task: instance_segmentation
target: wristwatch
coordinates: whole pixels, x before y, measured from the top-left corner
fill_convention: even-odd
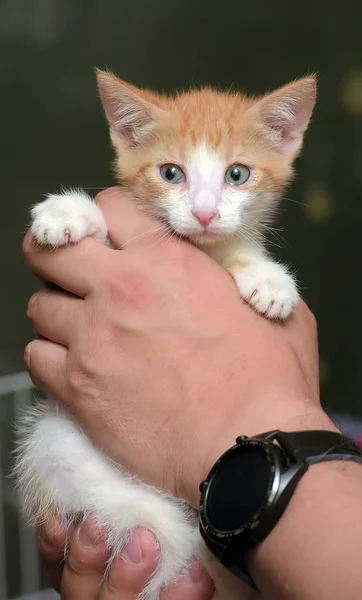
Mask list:
[[[283,514],[299,482],[310,465],[327,461],[351,461],[362,463],[362,451],[349,439],[340,433],[322,430],[287,432],[277,430],[258,435],[254,437],[240,436],[236,439],[236,444],[222,455],[200,486],[201,493],[199,519],[200,531],[206,545],[211,552],[223,565],[255,590],[257,589],[245,565],[245,556],[246,552],[261,543],[274,528]]]

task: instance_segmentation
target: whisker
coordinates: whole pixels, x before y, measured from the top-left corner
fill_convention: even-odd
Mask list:
[[[129,240],[127,242],[124,246],[125,247],[131,243],[135,241],[140,239],[157,232],[165,229],[163,224],[161,224],[156,227],[152,228],[149,230],[140,234]]]
[[[275,247],[281,249],[284,247],[280,244],[269,239],[268,242],[269,245],[273,247]]]
[[[283,231],[283,228],[280,229],[271,227],[267,225],[263,224],[263,228],[269,233],[282,245],[278,247],[290,247],[290,245],[288,241],[280,234],[280,231]]]
[[[252,244],[253,244],[257,241],[258,237],[256,234],[255,230],[249,227],[247,227],[243,224],[240,224],[235,234],[239,233],[247,241]]]
[[[86,190],[104,190],[108,188],[109,186],[109,184],[105,186],[94,187],[88,186],[81,186]]]
[[[156,236],[156,237],[153,243],[150,247],[153,248],[156,244],[161,243],[164,238],[168,238],[172,237],[172,231],[169,230],[165,230],[161,236]]]
[[[285,197],[282,199],[285,200],[301,206],[304,207],[308,206],[306,202],[299,201],[291,198]]]

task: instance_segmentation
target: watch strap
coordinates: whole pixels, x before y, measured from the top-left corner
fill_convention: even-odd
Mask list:
[[[276,441],[290,460],[290,464],[299,463],[304,471],[311,465],[324,462],[335,461],[347,461],[362,464],[362,450],[351,440],[342,434],[335,431],[325,430],[306,430],[290,432],[284,432],[277,430],[258,435],[254,438],[268,442]],[[245,563],[245,559],[236,551],[237,561],[235,560],[234,545],[232,540],[226,545],[220,544],[209,538],[203,528],[200,528],[201,534],[210,551],[232,572],[252,589],[258,589],[249,573]],[[240,439],[248,439],[242,435]]]
[[[231,559],[233,554],[231,546],[224,546],[209,539],[205,534],[201,527],[200,532],[203,539],[210,552],[231,572],[240,580],[244,582],[249,587],[256,591],[259,591],[248,571],[243,557],[238,554],[238,563]]]
[[[277,432],[275,438],[280,444],[284,450],[294,455],[297,460],[304,461],[309,465],[325,462],[336,461],[349,461],[362,463],[362,451],[354,442],[342,434],[338,432],[327,430],[304,430],[306,431],[284,432]]]

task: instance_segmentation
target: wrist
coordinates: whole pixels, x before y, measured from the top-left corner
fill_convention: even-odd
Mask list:
[[[270,394],[270,409],[263,404],[256,402],[250,404],[248,410],[239,417],[234,415],[230,418],[211,426],[209,422],[203,426],[204,431],[200,435],[190,464],[194,465],[193,471],[187,471],[181,488],[181,494],[194,508],[198,509],[200,496],[199,485],[206,477],[213,466],[223,453],[235,444],[236,437],[240,435],[254,436],[264,432],[274,430],[291,431],[321,429],[339,431],[317,402],[311,402],[307,399],[296,398],[291,395],[279,394],[274,401]]]
[[[280,598],[280,590],[288,590],[285,594],[285,598],[302,598],[306,600],[312,600],[316,598],[360,598],[360,588],[361,580],[356,578],[361,547],[360,536],[354,534],[362,517],[362,510],[360,500],[362,489],[362,466],[351,462],[343,463],[331,461],[311,466],[301,479],[282,517],[273,530],[260,545],[250,551],[246,557],[247,566],[262,595],[266,594],[272,598]]]

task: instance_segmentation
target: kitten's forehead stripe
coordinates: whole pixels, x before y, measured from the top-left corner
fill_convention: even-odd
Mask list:
[[[205,186],[209,188],[222,185],[223,173],[223,163],[213,149],[205,144],[201,144],[190,154],[190,163],[189,167],[191,180],[191,184],[200,188]]]
[[[220,147],[221,143],[236,134],[236,128],[241,122],[244,114],[253,102],[239,94],[222,94],[209,89],[205,89],[177,96],[174,100],[169,100],[169,109],[179,122],[179,135],[182,140],[188,139],[194,145],[201,140],[205,140],[212,148],[216,149]]]

